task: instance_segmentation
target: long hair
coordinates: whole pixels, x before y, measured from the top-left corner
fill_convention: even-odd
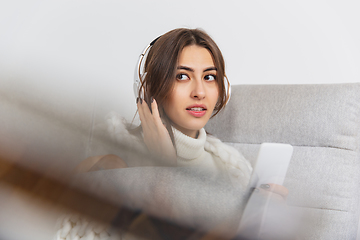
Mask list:
[[[212,117],[216,115],[225,105],[227,100],[227,96],[224,81],[226,77],[225,72],[225,63],[221,51],[209,35],[200,29],[193,29],[179,28],[170,31],[160,37],[149,50],[144,66],[144,70],[146,73],[142,82],[142,87],[139,91],[139,97],[143,94],[146,101],[150,106],[151,101],[150,98],[153,97],[157,102],[160,115],[165,124],[175,147],[174,137],[171,127],[171,120],[167,117],[163,107],[165,103],[171,95],[174,86],[177,66],[179,57],[182,50],[188,46],[195,45],[206,48],[210,52],[217,70],[217,77],[216,79],[219,90],[219,98],[215,106]],[[142,93],[142,88],[145,91]]]

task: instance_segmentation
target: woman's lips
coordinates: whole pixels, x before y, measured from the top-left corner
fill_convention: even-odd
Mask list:
[[[206,114],[206,110],[199,111],[187,110],[189,114],[190,114],[196,117],[201,117],[205,115]]]
[[[186,109],[187,112],[193,116],[197,117],[201,117],[205,115],[207,110],[206,107],[207,106],[201,105],[194,105],[192,106],[191,106],[187,108]]]

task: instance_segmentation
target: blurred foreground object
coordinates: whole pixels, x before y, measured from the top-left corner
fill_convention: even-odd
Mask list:
[[[360,166],[359,162],[360,122],[360,84],[333,84],[329,85],[280,85],[232,86],[232,98],[225,110],[208,123],[207,131],[238,149],[247,159],[254,162],[261,142],[287,142],[294,146],[294,153],[283,185],[289,189],[288,206],[303,209],[305,217],[301,239],[356,239],[360,212],[359,204]],[[100,196],[93,193],[100,189],[106,192],[106,186],[120,178],[116,172],[121,170],[96,171],[85,174],[91,178],[99,177],[103,184],[94,185],[88,189],[71,186],[70,172],[82,161],[91,156],[114,154],[126,160],[130,149],[119,147],[116,142],[109,138],[92,133],[91,114],[78,116],[60,113],[46,108],[46,104],[33,106],[31,99],[22,99],[18,95],[2,94],[0,141],[0,156],[3,163],[1,168],[0,229],[1,239],[21,239],[25,235],[30,239],[49,239],[55,231],[54,227],[58,217],[64,213],[70,212],[81,213],[100,222],[110,223],[118,215],[120,202],[113,194]],[[200,205],[201,211],[207,213],[209,227],[214,220],[211,216],[219,216],[226,213],[226,209],[218,212],[210,212],[211,201],[216,202],[215,198],[236,195],[236,191],[219,188],[215,191],[217,195],[210,195],[211,189],[201,189],[206,179],[201,178],[197,181],[199,192],[193,192],[193,198],[184,200],[201,200],[208,205]],[[135,168],[131,170],[121,169],[123,179],[129,176],[127,186],[134,187],[139,179],[145,181],[144,174]],[[127,192],[125,187],[119,194],[129,195],[128,204],[133,203],[135,207],[141,200],[144,205],[152,203],[152,199],[131,199],[133,191]],[[171,199],[174,189],[160,195]],[[165,172],[158,170],[164,181],[170,181]],[[188,211],[192,211],[191,206],[184,203],[182,207]],[[154,209],[154,214],[161,214],[151,204],[148,209]],[[231,202],[226,206],[236,206],[237,202]],[[130,210],[128,215],[131,220],[134,212]],[[189,190],[194,186],[188,182]],[[236,201],[240,201],[239,195],[235,197]],[[17,233],[20,225],[22,233]],[[128,211],[125,207],[120,211]]]

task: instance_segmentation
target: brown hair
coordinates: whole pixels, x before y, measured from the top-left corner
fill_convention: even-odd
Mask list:
[[[186,46],[195,45],[206,48],[211,53],[217,72],[217,77],[216,79],[219,90],[219,98],[217,104],[215,105],[213,117],[225,106],[228,97],[224,82],[226,77],[225,72],[225,63],[221,51],[209,35],[203,31],[198,29],[193,29],[179,28],[170,31],[158,38],[150,49],[145,62],[144,69],[146,73],[142,82],[142,87],[139,91],[139,96],[142,96],[142,89],[144,89],[144,97],[147,103],[150,104],[150,98],[153,97],[157,102],[159,108],[159,112],[169,132],[171,138],[174,144],[174,139],[171,127],[171,121],[166,115],[164,111],[163,106],[171,94],[174,84],[178,60],[181,52]]]

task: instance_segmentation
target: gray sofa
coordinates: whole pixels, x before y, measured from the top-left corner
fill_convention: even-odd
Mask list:
[[[312,226],[308,233],[305,233],[308,239],[356,239],[358,226],[360,201],[359,197],[360,191],[360,160],[359,156],[360,144],[360,84],[334,84],[330,85],[245,85],[233,86],[231,100],[225,110],[208,123],[206,130],[239,150],[253,163],[256,158],[261,142],[269,142],[288,143],[294,146],[294,151],[284,184],[289,190],[288,204],[302,209],[306,212]]]
[[[233,86],[231,100],[224,110],[210,120],[206,127],[207,131],[236,148],[253,164],[256,158],[261,143],[266,142],[289,143],[295,147],[284,184],[289,189],[288,204],[303,213],[304,229],[299,236],[302,239],[356,239],[359,219],[360,169],[359,155],[360,113],[360,84],[333,84],[331,85],[241,85]],[[162,209],[158,201],[170,203],[167,207],[171,212],[183,213],[169,219],[194,226],[199,223],[201,228],[212,229],[225,215],[233,215],[235,209],[242,204],[241,198],[223,183],[206,182],[204,176],[167,168],[149,167],[151,168],[135,168],[101,171],[86,174],[85,178],[91,182],[89,190],[98,196],[108,196],[114,204],[120,199],[129,206],[142,209],[146,212],[159,217],[170,218]],[[231,221],[237,221],[236,215],[230,217]],[[98,142],[96,147],[102,144]]]

